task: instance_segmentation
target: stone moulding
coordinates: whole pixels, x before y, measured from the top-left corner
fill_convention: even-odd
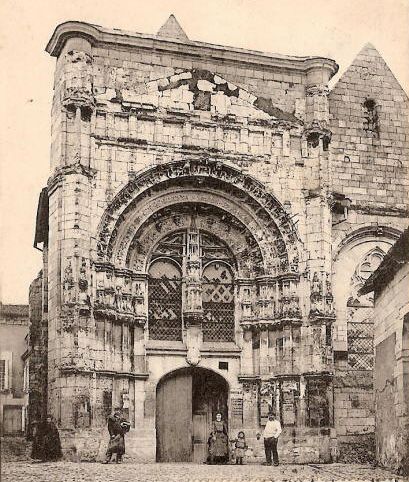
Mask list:
[[[147,317],[142,315],[136,315],[133,313],[120,312],[108,306],[107,307],[98,305],[95,305],[93,309],[94,317],[99,318],[109,319],[125,323],[132,325],[138,325],[143,327],[146,325]]]
[[[216,155],[220,159],[226,160],[238,165],[247,165],[251,163],[262,161],[267,161],[271,159],[271,155],[267,154],[248,154],[231,151],[231,152],[216,148],[205,148],[195,145],[176,144],[162,143],[157,141],[153,142],[142,139],[120,138],[113,138],[93,134],[90,136],[96,140],[97,145],[105,145],[118,146],[130,148],[136,148],[143,150],[156,151],[160,152],[164,149],[172,148],[172,152],[176,155],[188,156],[193,159],[195,157],[202,158],[210,155],[208,154]],[[135,174],[130,175],[135,176]]]
[[[305,73],[312,69],[325,69],[329,71],[331,78],[338,70],[338,66],[334,60],[323,57],[299,57],[274,54],[239,48],[216,45],[203,42],[175,39],[167,39],[152,35],[104,28],[100,26],[78,21],[68,21],[57,26],[45,49],[51,56],[59,56],[67,40],[71,38],[82,38],[88,41],[93,47],[104,46],[132,49],[155,49],[180,56],[186,56],[193,57],[202,56],[206,53],[212,59],[222,60],[226,63],[240,63],[248,65],[285,69]]]
[[[72,175],[82,175],[86,177],[91,180],[96,176],[97,170],[93,168],[88,167],[82,164],[79,161],[69,165],[67,165],[57,168],[50,178],[48,180],[47,185],[49,196],[59,184],[65,176]]]
[[[341,231],[338,236],[334,239],[333,246],[333,261],[336,261],[343,250],[357,242],[364,240],[371,237],[378,238],[383,236],[396,241],[402,233],[401,228],[390,226],[380,225],[376,223],[365,225],[358,227],[353,224],[347,232]]]
[[[129,378],[136,379],[145,380],[149,378],[149,373],[120,372],[108,370],[92,370],[82,369],[75,366],[70,366],[66,365],[66,366],[60,368],[60,373],[68,375],[77,375],[75,374],[84,375],[91,375],[95,374],[101,376],[120,378]]]
[[[248,319],[241,320],[240,325],[244,330],[248,330],[256,332],[270,330],[279,329],[289,325],[294,326],[301,326],[303,323],[301,317],[286,317],[279,319],[278,318],[272,319],[258,319],[246,320]]]

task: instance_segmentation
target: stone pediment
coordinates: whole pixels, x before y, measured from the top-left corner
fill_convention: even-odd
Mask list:
[[[215,74],[205,70],[193,69],[170,76],[153,80],[140,86],[138,90],[129,90],[125,89],[120,92],[108,89],[105,93],[95,95],[97,103],[103,103],[107,101],[120,102],[125,109],[137,109],[192,113],[196,111],[207,111],[212,115],[224,117],[246,118],[250,120],[278,123],[283,122],[300,125],[301,121],[292,114],[275,107],[270,99],[258,97]]]

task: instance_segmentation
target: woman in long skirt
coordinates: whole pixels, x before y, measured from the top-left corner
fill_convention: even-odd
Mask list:
[[[217,464],[222,463],[226,463],[228,460],[228,442],[227,427],[226,423],[222,420],[222,416],[219,412],[216,416],[216,419],[213,424],[213,438],[209,448],[209,452],[211,452],[213,462]]]

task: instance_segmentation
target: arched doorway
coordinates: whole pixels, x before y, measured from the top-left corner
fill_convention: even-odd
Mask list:
[[[167,375],[158,383],[156,397],[156,438],[157,442],[156,461],[161,462],[188,462],[203,463],[207,457],[207,441],[211,431],[212,424],[218,412],[222,414],[224,420],[228,421],[228,385],[224,378],[211,370],[196,367],[177,370]]]

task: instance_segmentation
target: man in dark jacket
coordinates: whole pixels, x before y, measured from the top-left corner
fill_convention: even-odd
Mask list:
[[[116,453],[116,463],[122,463],[122,457],[125,452],[125,440],[124,435],[129,431],[130,427],[130,423],[123,418],[121,409],[117,408],[114,412],[108,419],[108,429],[110,437],[108,448],[106,454],[106,458],[104,463],[109,463],[111,459],[113,453]]]

